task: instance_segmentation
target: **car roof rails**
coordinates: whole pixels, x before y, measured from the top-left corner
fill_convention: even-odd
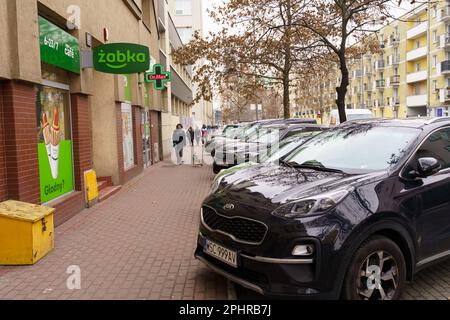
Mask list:
[[[426,123],[427,125],[434,124],[442,122],[450,122],[450,116],[445,116],[447,117],[439,117],[433,118],[427,121]]]

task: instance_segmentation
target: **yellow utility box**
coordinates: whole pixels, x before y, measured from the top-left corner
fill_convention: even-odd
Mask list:
[[[49,253],[54,247],[54,213],[55,209],[16,201],[7,201],[0,204],[0,265],[33,265]]]

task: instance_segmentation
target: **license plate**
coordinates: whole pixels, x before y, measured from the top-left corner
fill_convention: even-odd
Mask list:
[[[207,254],[231,266],[236,268],[238,267],[237,260],[237,252],[227,249],[222,246],[208,240],[206,240],[204,251]]]

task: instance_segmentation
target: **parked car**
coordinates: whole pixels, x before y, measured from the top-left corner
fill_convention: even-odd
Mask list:
[[[257,162],[249,161],[235,166],[230,168],[221,170],[216,176],[214,180],[213,185],[216,183],[220,183],[220,179],[221,179],[225,176],[238,171],[241,170],[264,163],[271,163],[278,162],[292,151],[303,144],[313,137],[322,131],[313,131],[311,132],[300,132],[283,140],[279,142],[278,146],[271,149],[269,154],[258,157]],[[257,157],[249,157],[253,159]]]
[[[201,208],[201,221],[195,257],[218,273],[245,287],[270,297],[284,297],[334,299],[338,298],[367,300],[396,299],[400,297],[407,281],[412,279],[419,270],[450,256],[450,118],[422,119],[401,120],[366,120],[347,123],[318,135],[288,155],[279,166],[261,165],[227,175],[211,191]]]
[[[346,109],[347,122],[348,121],[358,120],[369,119],[373,119],[374,117],[372,112],[368,109]],[[331,111],[330,116],[330,121],[329,125],[331,126],[335,126],[341,124],[338,110],[336,109]]]
[[[297,134],[307,132],[320,132],[325,129],[317,125],[309,124],[293,124],[289,125],[283,124],[272,124],[260,126],[243,140],[239,141],[233,141],[222,145],[222,147],[215,149],[213,168],[214,173],[218,174],[221,170],[233,167],[239,164],[251,161],[255,162],[259,162],[258,157],[263,156],[267,156],[271,151],[272,145],[277,145],[279,141]]]
[[[257,130],[262,126],[266,125],[277,125],[300,124],[317,124],[316,120],[312,119],[269,119],[267,120],[263,120],[247,123],[241,123],[237,129],[231,133],[229,133],[225,136],[221,137],[216,137],[206,144],[205,149],[213,158],[215,155],[216,149],[221,149],[226,144],[230,142],[237,141],[243,141],[247,140],[250,136],[254,135]]]

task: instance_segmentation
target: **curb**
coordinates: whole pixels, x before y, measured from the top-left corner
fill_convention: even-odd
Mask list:
[[[232,281],[228,280],[227,281],[227,290],[228,300],[237,300],[236,288],[234,283]]]

